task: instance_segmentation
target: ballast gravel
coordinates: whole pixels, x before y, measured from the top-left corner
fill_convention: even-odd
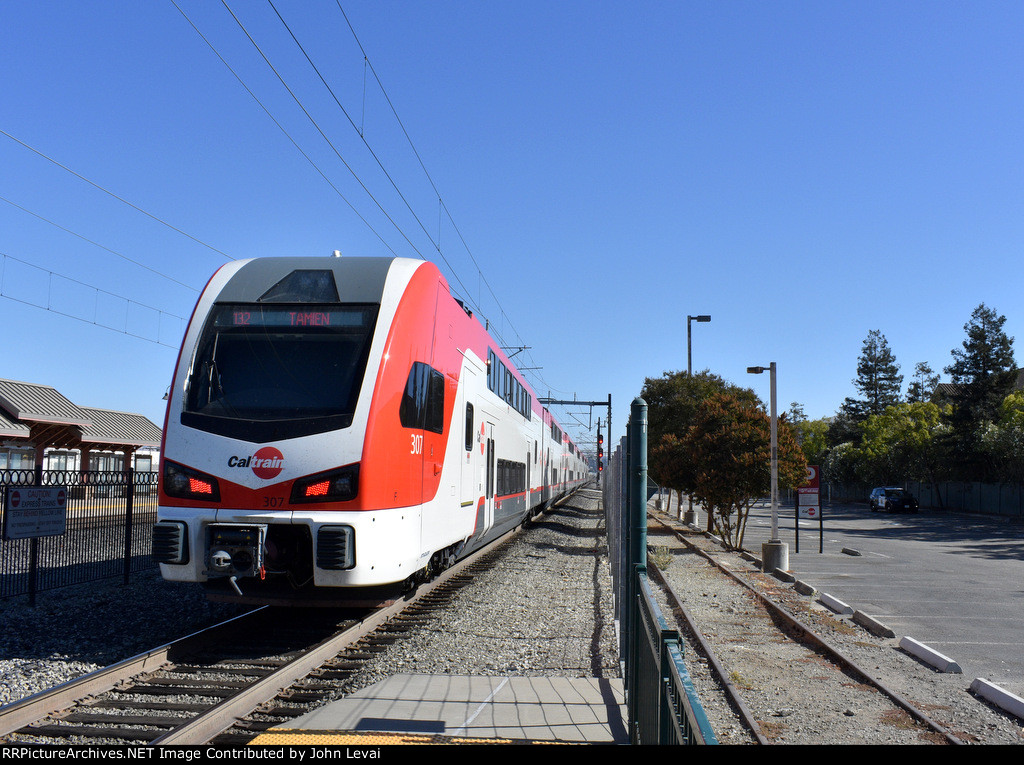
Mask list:
[[[523,676],[620,677],[618,641],[603,513],[597,492],[586,489],[527,528],[501,556],[500,564],[480,574],[408,637],[383,651],[338,687],[338,696],[350,693],[396,673],[438,673]],[[115,580],[39,593],[35,609],[22,597],[0,602],[0,706],[184,635],[239,612],[241,607],[209,602],[195,585],[165,582],[154,572],[135,575],[129,586]],[[871,720],[859,682],[844,675],[838,682],[808,682],[806,673],[791,673],[764,659],[782,650],[770,631],[749,629],[720,657],[734,681],[741,684],[770,742],[785,743],[931,743],[933,739],[895,719],[879,724]],[[783,584],[769,582],[774,594],[860,664],[904,696],[928,706],[925,711],[950,726],[965,743],[1023,744],[1022,722],[993,708],[967,692],[964,677],[939,674],[899,651],[895,645],[832,616]],[[737,592],[735,583],[714,571],[700,556],[673,548],[665,573],[707,636],[751,621],[752,599]],[[687,647],[685,661],[710,723],[721,744],[754,744],[705,659],[692,645]],[[850,717],[863,722],[861,735],[853,742],[832,721]],[[824,678],[827,672],[805,659],[813,677]],[[674,618],[665,597],[658,596],[667,619]],[[735,566],[748,565],[730,552]],[[715,546],[698,534],[699,543]]]

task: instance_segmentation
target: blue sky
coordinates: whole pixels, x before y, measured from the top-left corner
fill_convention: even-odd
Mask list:
[[[768,396],[768,376],[747,376],[745,367],[777,361],[780,409],[798,400],[810,417],[829,416],[853,390],[856,361],[869,330],[883,331],[909,383],[916,361],[945,368],[974,307],[983,302],[1005,314],[1008,334],[1024,339],[1020,255],[1024,234],[1024,5],[1016,2],[420,2],[371,2],[336,0],[231,0],[226,6],[207,0],[93,3],[11,0],[0,11],[0,316],[4,349],[0,376],[53,385],[78,404],[140,412],[159,423],[184,323],[209,275],[229,259],[273,255],[396,255],[431,258],[510,346],[530,346],[519,356],[540,396],[602,401],[612,394],[616,437],[646,377],[686,368],[686,315],[712,314],[711,324],[693,324],[693,364]],[[594,437],[587,410],[574,409],[583,426],[556,409],[581,444]],[[331,87],[327,90],[277,15],[275,8]]]

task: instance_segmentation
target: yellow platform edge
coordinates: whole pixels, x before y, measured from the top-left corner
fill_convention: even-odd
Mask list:
[[[251,746],[318,746],[339,745],[362,746],[411,745],[522,745],[556,744],[560,742],[540,741],[532,741],[519,739],[496,739],[401,733],[336,731],[275,728],[262,733],[247,744]]]

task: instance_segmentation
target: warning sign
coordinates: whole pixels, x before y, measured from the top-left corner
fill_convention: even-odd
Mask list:
[[[4,512],[3,538],[8,540],[63,535],[66,529],[67,503],[67,487],[9,487],[7,491]]]
[[[819,519],[821,511],[819,490],[820,484],[819,479],[820,471],[819,466],[808,466],[805,483],[797,489],[797,504],[799,517],[807,519]]]

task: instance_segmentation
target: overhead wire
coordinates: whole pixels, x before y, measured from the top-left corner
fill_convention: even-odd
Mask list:
[[[186,232],[84,176],[67,166],[0,128],[1,134],[88,184],[166,227],[186,237],[196,243],[220,255],[228,260],[235,260],[232,256]]]
[[[382,243],[393,254],[398,255],[384,238],[339,189],[304,150],[251,89],[211,42],[178,4],[175,0],[170,0],[175,7],[187,22],[238,82],[294,147],[352,211]]]
[[[195,292],[199,292],[197,288],[159,271],[145,264],[90,239],[20,205],[0,195],[0,200],[40,220],[90,244],[106,251],[132,264],[149,271],[158,276]]]
[[[483,283],[493,299],[502,320],[517,338],[522,338],[508,315],[438,189],[382,81],[377,73],[340,1],[335,2],[362,55],[366,66],[372,75],[438,200],[439,208],[450,223]],[[467,302],[474,306],[481,315],[484,311],[442,251],[439,234],[436,242],[366,139],[364,132],[352,119],[274,4],[268,0],[271,7],[365,145],[446,265],[460,287]],[[424,255],[345,159],[263,51],[225,0],[222,4],[306,117],[384,216],[419,257],[426,260]],[[384,238],[301,147],[185,12],[175,0],[171,0],[172,4],[256,103],[307,161],[345,203],[375,235],[390,252],[397,254]],[[149,218],[228,260],[234,257],[135,204],[0,128],[1,134],[79,179]],[[190,289],[194,288],[111,249],[92,241],[5,198],[0,197],[5,202],[119,257]],[[542,383],[536,387],[553,388],[533,368],[524,372]],[[501,343],[503,333],[496,325],[488,329]],[[527,352],[532,364],[533,355]]]
[[[316,130],[384,216],[408,244],[422,259],[427,260],[413,242],[381,204],[326,134],[263,51],[225,0],[221,0],[222,4],[288,93]]]
[[[492,297],[503,320],[507,322],[515,337],[522,340],[521,335],[502,306],[501,302],[487,278],[436,185],[400,116],[392,100],[371,61],[352,23],[339,0],[334,0],[367,66],[382,94],[438,200],[440,206],[477,271],[479,277]],[[478,301],[472,300],[471,293],[460,280],[465,296],[483,314]],[[529,370],[530,376],[540,381],[544,387],[553,387],[546,384],[542,375],[534,374]],[[351,124],[362,136],[362,132],[355,124],[346,111],[345,113]],[[531,365],[535,363],[532,354],[527,353],[527,357],[531,359]],[[440,242],[437,246],[440,255]]]
[[[44,310],[52,313],[158,344],[172,349],[179,348],[180,340],[171,345],[159,339],[160,329],[157,330],[158,337],[154,339],[128,330],[128,314],[133,305],[155,313],[162,322],[163,317],[175,318],[183,325],[185,318],[99,287],[39,266],[19,258],[0,252],[2,263],[0,267],[0,296],[12,301]],[[54,307],[52,298],[53,292],[52,276],[94,291],[97,297],[102,294],[125,302],[125,326],[122,331],[115,327],[98,321],[97,309],[92,320]],[[47,275],[48,279],[47,290],[47,304],[43,305],[21,298],[6,293],[7,261],[13,261]]]

